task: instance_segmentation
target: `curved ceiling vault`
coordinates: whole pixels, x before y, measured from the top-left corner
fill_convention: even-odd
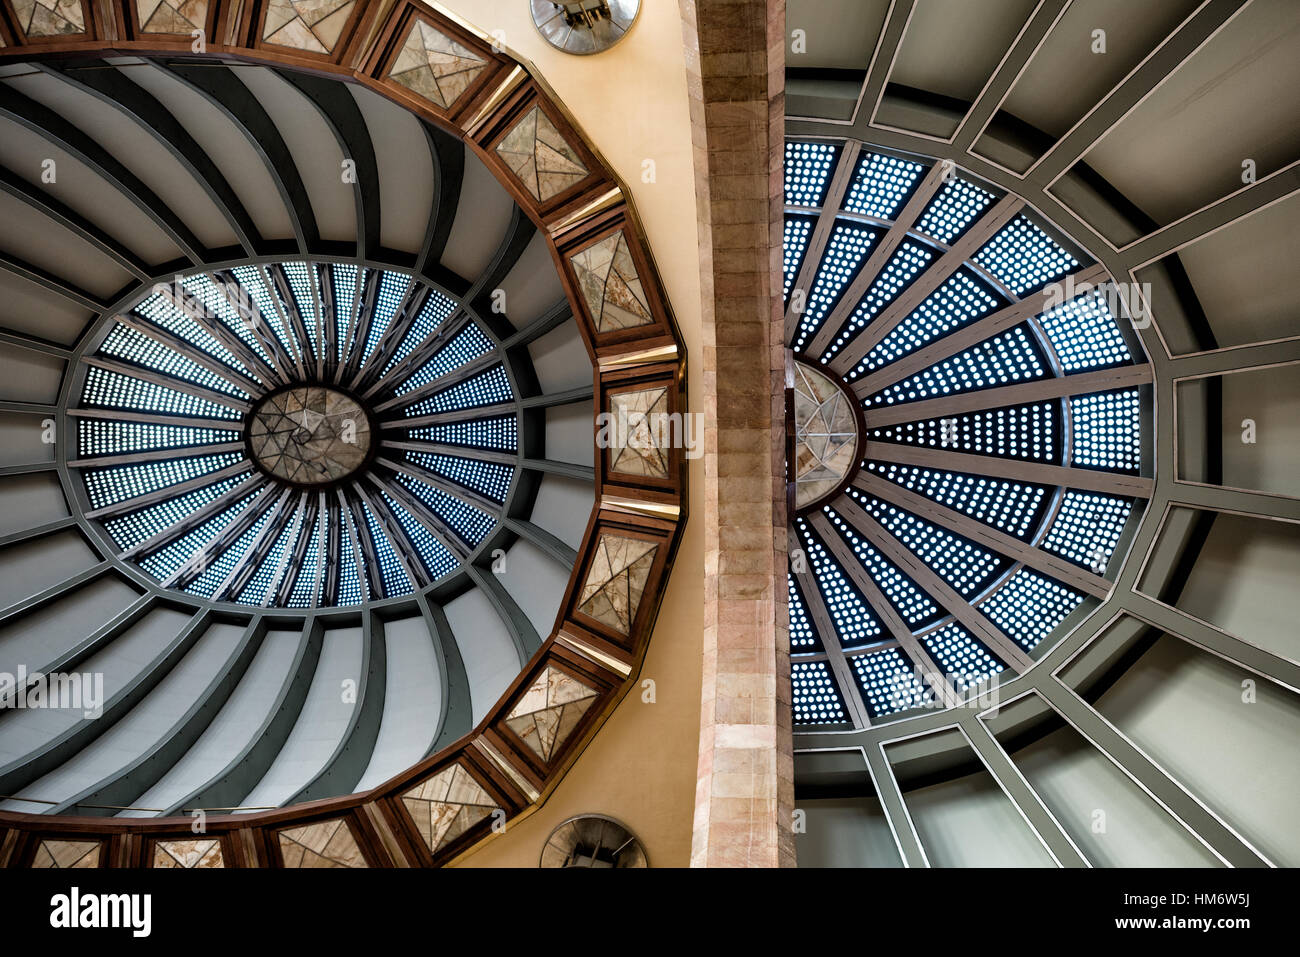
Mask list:
[[[1289,297],[1300,199],[1300,117],[1295,104],[1300,7],[1279,0],[1123,2],[790,1],[787,26],[802,31],[802,48],[788,54],[785,251],[788,342],[799,361],[795,413],[799,434],[789,585],[798,805],[810,815],[798,849],[801,865],[1259,866],[1300,863],[1290,811],[1300,727],[1294,581],[1300,542],[1300,464],[1293,439],[1299,341]],[[1242,688],[1259,684],[1258,707],[1242,707]]]
[[[6,439],[0,477],[0,673],[16,677],[0,722],[0,812],[28,829],[10,863],[301,865],[440,862],[483,835],[492,812],[518,813],[540,798],[616,699],[647,636],[678,525],[684,468],[674,452],[646,458],[593,447],[592,406],[681,409],[680,350],[638,230],[598,157],[528,73],[473,31],[412,5],[348,2],[321,11],[271,2],[252,13],[219,5],[124,7],[127,36],[143,53],[95,51],[106,26],[77,3],[31,7],[0,65],[0,419]],[[36,706],[41,673],[102,675],[102,714]],[[170,825],[147,823],[196,808],[233,812],[199,849],[164,839]],[[95,818],[80,841],[46,842],[34,814]],[[196,22],[232,42],[198,57],[179,40]],[[256,812],[328,798],[307,816]],[[241,844],[236,829],[265,822],[267,839]]]

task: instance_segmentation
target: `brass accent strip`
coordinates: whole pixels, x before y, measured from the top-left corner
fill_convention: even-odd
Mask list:
[[[600,651],[578,638],[561,630],[557,635],[558,642],[607,669],[627,677],[631,674],[632,666]]]
[[[648,349],[608,356],[602,356],[598,360],[600,370],[621,368],[630,366],[657,363],[677,360],[679,354],[675,343]]]
[[[505,99],[519,86],[524,82],[528,75],[522,66],[516,65],[507,76],[488,98],[475,116],[467,122],[462,128],[466,137],[472,139]]]
[[[481,736],[474,739],[473,744],[506,773],[530,802],[536,802],[541,794],[518,772],[512,764]]]
[[[616,496],[604,495],[601,500],[601,508],[606,510],[641,515],[656,518],[665,518],[674,521],[679,519],[681,510],[680,506],[644,501]]]
[[[547,229],[554,238],[584,220],[618,204],[623,201],[623,194],[621,188],[615,185],[608,190],[585,205],[567,216],[550,224]]]

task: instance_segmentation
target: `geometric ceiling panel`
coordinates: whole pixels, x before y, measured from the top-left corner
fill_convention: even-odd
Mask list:
[[[31,866],[37,868],[55,868],[66,869],[99,867],[102,842],[93,841],[43,840],[39,845]]]
[[[402,802],[410,814],[422,838],[430,851],[434,853],[498,810],[500,806],[460,764],[453,764],[402,795]]]
[[[332,52],[355,6],[356,0],[269,0],[262,37],[265,42],[316,53]]]
[[[620,426],[610,442],[609,467],[612,472],[656,478],[668,478],[668,460],[671,449],[668,419],[668,391],[665,386],[641,391],[610,393],[610,413]]]
[[[220,841],[210,840],[160,840],[154,844],[152,866],[156,868],[191,869],[217,869],[225,867]]]
[[[568,738],[580,719],[597,699],[598,692],[567,673],[548,665],[527,689],[506,716],[506,723],[525,744],[545,762],[549,762],[556,751]]]
[[[540,202],[547,201],[588,176],[589,172],[574,149],[568,144],[547,115],[538,107],[533,107],[504,138],[495,150],[532,196]]]
[[[447,108],[454,104],[488,64],[481,57],[418,18],[389,73],[390,78],[441,107]]]
[[[630,634],[658,548],[657,544],[645,540],[604,533],[598,541],[594,557],[579,596],[578,610],[624,635]]]
[[[621,230],[570,257],[578,278],[582,292],[599,332],[605,332],[650,324],[654,321],[624,234]]]
[[[188,35],[191,31],[205,29],[208,10],[208,0],[137,0],[137,14],[141,31],[145,33],[177,34]]]
[[[345,819],[339,818],[282,830],[277,834],[285,868],[364,868],[368,866]]]
[[[20,27],[25,35],[30,38],[63,36],[85,33],[84,15],[81,0],[14,0],[14,8]]]

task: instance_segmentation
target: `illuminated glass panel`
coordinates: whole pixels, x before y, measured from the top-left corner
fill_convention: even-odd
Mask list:
[[[832,144],[786,142],[785,147],[785,164],[784,168],[785,200],[787,205],[813,207],[820,206],[824,199],[826,189],[837,159],[839,147]]]
[[[1056,353],[1065,372],[1070,373],[1125,364],[1132,361],[1132,356],[1108,304],[1106,293],[1100,290],[1095,290],[1041,314],[1039,318],[1040,325]]]
[[[1072,427],[1072,464],[1082,468],[1099,469],[1137,474],[1141,465],[1140,403],[1138,390],[1130,389],[1069,398]]]
[[[1006,302],[994,293],[970,270],[963,267],[926,298],[916,310],[903,320],[870,351],[846,377],[851,381],[885,366],[997,310]]]
[[[248,399],[249,393],[223,377],[205,368],[174,349],[127,326],[115,324],[97,351],[99,355],[120,359],[163,374],[242,399]]]
[[[188,446],[227,443],[241,441],[241,433],[233,422],[230,430],[119,421],[103,419],[78,418],[77,422],[78,454],[84,458],[161,449],[183,449]]]
[[[953,622],[920,638],[921,644],[940,667],[958,692],[964,692],[1003,671],[1006,667],[988,649],[957,622]]]
[[[461,409],[505,403],[513,400],[513,393],[503,365],[498,364],[489,369],[420,401],[409,407],[408,415],[417,416]]]
[[[384,368],[385,373],[397,363],[404,359],[430,336],[434,334],[441,325],[456,309],[456,302],[437,291],[430,289],[416,316],[398,348]]]
[[[406,509],[384,492],[383,499],[416,549],[431,579],[435,580],[456,570],[460,564],[456,557],[409,513]]]
[[[379,285],[371,317],[363,354],[363,364],[373,353],[384,333],[396,315],[411,284],[410,278],[402,274],[384,270],[380,275]]]
[[[953,472],[887,463],[868,462],[866,466],[869,470],[905,488],[926,496],[934,501],[978,520],[998,530],[1027,541],[1037,529],[1050,498],[1045,486]]]
[[[316,583],[320,568],[320,560],[325,534],[318,514],[312,528],[311,537],[301,565],[296,571],[296,577],[287,603],[289,607],[301,608],[312,606],[315,593]]]
[[[938,527],[910,512],[866,495],[855,488],[850,488],[848,494],[886,530],[919,558],[944,581],[967,600],[981,592],[1014,564],[1008,559],[989,551],[964,537]]]
[[[240,453],[232,452],[176,459],[145,462],[139,464],[83,469],[83,477],[91,507],[97,509],[124,501],[234,465],[244,459]]]
[[[784,293],[787,303],[790,298],[791,288],[798,275],[815,221],[812,217],[786,215],[784,227],[783,262],[784,278]]]
[[[104,522],[104,527],[120,549],[127,550],[172,526],[215,501],[242,482],[247,476],[236,476],[189,492],[182,495]]]
[[[844,325],[840,328],[821,357],[823,361],[829,361],[924,271],[934,257],[934,252],[918,243],[904,240],[899,246]]]
[[[510,466],[459,457],[429,453],[407,451],[408,460],[424,468],[441,475],[453,482],[503,504],[514,476],[514,469]]]
[[[825,661],[792,662],[791,669],[794,715],[795,722],[799,724],[828,724],[845,722],[847,718],[845,704],[828,666]]]
[[[471,322],[431,357],[421,365],[402,383],[395,390],[398,395],[402,395],[427,384],[494,350],[494,343],[476,324]]]
[[[1059,402],[1044,402],[995,409],[869,430],[868,437],[873,440],[935,448],[946,448],[958,452],[1060,464],[1060,429]]]
[[[1011,576],[1006,583],[979,605],[979,610],[1000,630],[1017,643],[1027,652],[1031,652],[1086,598],[1083,594],[1067,587],[1031,569],[1022,567]]]
[[[877,153],[864,152],[861,156],[843,207],[847,211],[887,220],[895,219],[925,169],[920,164]]]
[[[908,624],[917,628],[938,618],[942,611],[912,580],[881,554],[844,519],[828,505],[823,510],[841,536],[850,546],[873,581]]]
[[[464,422],[448,423],[409,430],[411,438],[450,445],[498,451],[514,452],[517,448],[518,432],[518,421],[514,415],[503,415]]]
[[[495,528],[496,522],[492,516],[473,506],[417,479],[399,472],[394,479],[453,530],[465,542],[472,547],[477,545]]]
[[[294,356],[297,349],[297,337],[286,325],[287,319],[282,311],[284,307],[277,290],[268,286],[264,279],[262,267],[244,266],[231,269],[247,299],[256,309],[257,313],[269,327],[289,356]]]
[[[985,269],[1017,296],[1039,289],[1078,266],[1079,262],[1021,213],[1004,227],[972,258],[975,263]]]
[[[286,551],[297,541],[295,523],[291,513],[255,572],[234,600],[238,603],[261,606],[273,597],[287,567]]]
[[[1132,500],[1091,492],[1070,490],[1065,492],[1060,507],[1042,547],[1098,574],[1103,574],[1118,543],[1132,508]]]
[[[849,285],[860,269],[879,234],[879,230],[841,220],[835,225],[819,267],[799,325],[793,348],[801,352],[807,343],[814,337],[819,327],[838,301],[845,287]]]
[[[91,366],[87,368],[82,397],[82,405],[148,412],[161,412],[193,417],[239,420],[243,417],[236,409],[202,398],[109,370]]]
[[[386,598],[409,593],[413,586],[388,537],[368,504],[361,503],[374,552],[378,560]]]
[[[805,606],[800,588],[792,574],[787,574],[788,586],[789,629],[791,652],[809,652],[821,649],[821,644]]]
[[[151,554],[139,562],[141,569],[161,581],[165,581],[184,566],[189,565],[193,571],[198,571],[201,566],[200,550],[219,535],[243,510],[257,493],[251,492],[228,507],[160,550]]]
[[[834,556],[813,535],[811,530],[802,519],[797,519],[796,524],[809,564],[817,579],[824,603],[836,626],[838,638],[844,647],[853,647],[875,639],[881,634],[881,627],[874,613],[845,573],[841,570]]]
[[[865,407],[897,404],[1042,379],[1049,376],[1048,366],[1026,326],[1021,325],[968,349],[875,394],[862,402]]]
[[[892,647],[855,656],[849,659],[871,717],[878,718],[922,707],[932,707],[935,702],[934,692],[921,680],[912,664],[897,647]]]
[[[993,194],[969,182],[954,176],[941,187],[919,220],[917,226],[918,231],[946,244],[951,244],[965,232],[994,201]]]

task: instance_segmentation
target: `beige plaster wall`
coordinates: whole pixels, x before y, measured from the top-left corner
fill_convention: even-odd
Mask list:
[[[596,56],[574,57],[551,48],[534,28],[526,0],[446,0],[442,5],[489,34],[496,33],[505,46],[534,63],[593,143],[628,186],[650,242],[686,344],[689,367],[690,408],[702,409],[700,279],[690,130],[679,4],[648,0],[635,27],[617,47]],[[691,462],[691,515],[640,677],[655,681],[655,704],[644,704],[639,688],[628,695],[543,806],[463,859],[461,866],[536,866],[546,838],[557,824],[580,813],[603,813],[621,821],[640,837],[653,866],[687,866],[690,854],[699,729],[703,609],[702,458]],[[643,181],[644,161],[654,161],[654,182]]]

